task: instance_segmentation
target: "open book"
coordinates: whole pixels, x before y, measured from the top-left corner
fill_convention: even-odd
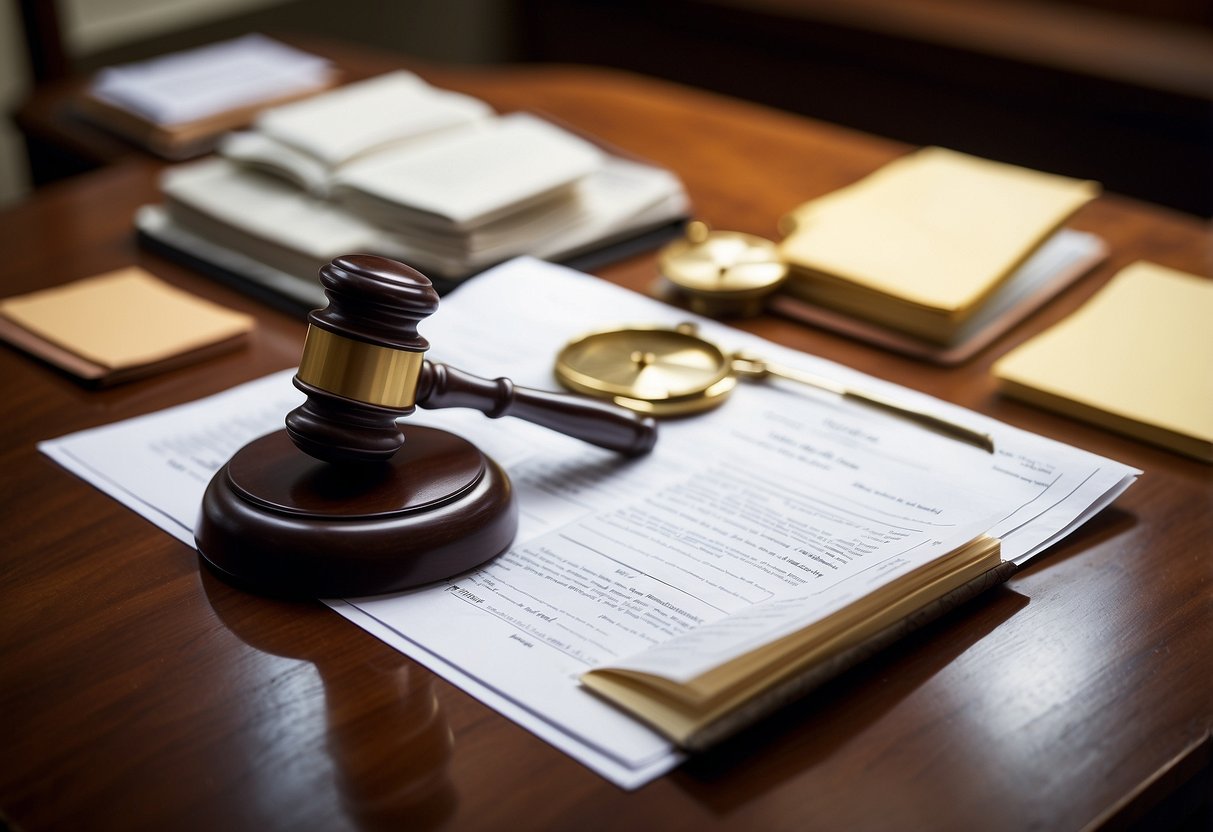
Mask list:
[[[478,234],[494,239],[522,233],[540,217],[551,216],[558,226],[561,217],[579,210],[577,184],[603,167],[603,154],[590,143],[530,114],[516,113],[501,117],[476,128],[436,137],[403,150],[385,151],[350,165],[336,175],[331,186],[332,200],[382,227],[422,237],[442,235],[470,252],[484,249],[489,241],[478,241]]]
[[[495,114],[486,103],[460,93],[434,88],[412,72],[396,71],[348,85],[319,96],[264,111],[249,130],[230,134],[221,141],[218,151],[232,160],[286,178],[315,195],[326,196],[331,180],[342,167],[357,160],[446,131],[489,121]]]
[[[146,238],[205,263],[222,263],[242,278],[281,287],[294,278],[313,288],[317,269],[333,257],[354,251],[382,254],[409,262],[433,277],[456,281],[520,253],[563,260],[673,225],[687,214],[687,200],[680,181],[669,171],[607,151],[561,127],[525,112],[496,116],[482,101],[431,87],[409,73],[393,73],[263,114],[253,131],[228,137],[218,158],[168,170],[162,180],[163,208],[142,212],[136,222]]]
[[[927,147],[894,161],[856,183],[801,205],[784,218],[790,231],[779,247],[792,272],[785,291],[802,301],[860,319],[936,346],[953,347],[975,336],[1002,312],[1048,285],[1059,274],[1072,279],[1103,258],[1103,244],[1093,237],[1066,231],[1061,244],[1054,239],[1065,220],[1100,191],[1096,184],[973,157],[937,147]],[[1049,267],[1043,270],[1032,259],[1046,248]]]

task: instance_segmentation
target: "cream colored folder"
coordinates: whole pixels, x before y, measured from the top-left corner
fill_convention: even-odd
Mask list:
[[[784,219],[793,229],[781,244],[781,252],[793,270],[789,291],[805,300],[934,340],[946,340],[952,328],[974,312],[1075,210],[1100,193],[1098,184],[981,159],[938,147],[927,147],[894,161],[859,182],[798,207]]]
[[[1138,262],[1123,269],[1094,298],[1065,320],[1013,350],[993,366],[1002,392],[1213,463],[1213,281],[1147,262]]]

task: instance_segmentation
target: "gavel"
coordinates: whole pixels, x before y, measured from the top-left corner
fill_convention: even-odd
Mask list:
[[[295,384],[308,398],[286,416],[286,428],[246,444],[215,474],[205,493],[195,536],[202,558],[221,577],[252,591],[288,596],[347,597],[398,591],[447,578],[482,564],[509,548],[517,529],[517,509],[510,481],[501,467],[464,438],[433,428],[397,423],[416,409],[473,408],[491,417],[514,416],[631,457],[649,453],[657,439],[655,420],[605,402],[516,386],[508,378],[483,379],[423,357],[430,344],[417,333],[417,323],[437,311],[439,299],[429,280],[414,268],[380,256],[353,255],[337,258],[319,271],[329,305],[312,313]]]
[[[463,407],[480,410],[492,418],[514,416],[632,457],[650,452],[657,436],[652,419],[636,419],[625,409],[585,399],[519,387],[505,377],[489,381],[422,358],[429,345],[417,332],[417,322],[437,311],[439,299],[429,280],[416,270],[395,261],[367,255],[341,257],[321,269],[320,278],[330,305],[309,314],[309,328],[295,384],[309,399],[286,417],[287,432],[301,450],[321,460],[337,463],[384,460],[395,454],[405,440],[395,420],[413,412],[416,406],[428,409]]]

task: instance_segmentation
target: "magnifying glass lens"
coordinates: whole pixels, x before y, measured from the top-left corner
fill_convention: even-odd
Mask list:
[[[558,357],[556,372],[559,379],[574,390],[600,396],[618,397],[641,402],[676,404],[678,412],[686,412],[699,403],[688,400],[704,397],[724,379],[731,378],[727,359],[717,347],[695,335],[668,329],[630,328],[591,334],[569,344]]]

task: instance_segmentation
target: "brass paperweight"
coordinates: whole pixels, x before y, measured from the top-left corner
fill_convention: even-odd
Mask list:
[[[661,275],[687,303],[692,311],[710,317],[745,317],[760,314],[767,296],[778,290],[788,277],[788,267],[780,258],[776,244],[769,240],[742,232],[713,230],[700,220],[688,224],[685,236],[666,245],[659,254],[658,267]]]

